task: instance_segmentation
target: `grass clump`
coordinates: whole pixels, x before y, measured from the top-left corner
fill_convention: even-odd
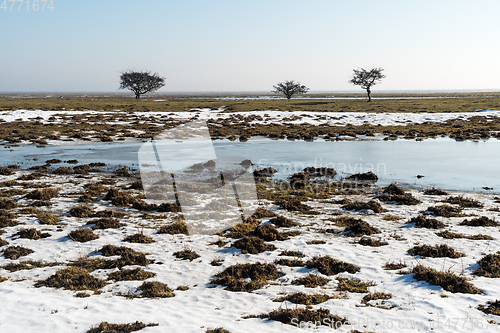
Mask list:
[[[1,247],[5,246],[9,244],[8,242],[2,239],[0,239],[0,247]]]
[[[48,233],[43,233],[40,231],[34,228],[31,228],[27,229],[22,229],[15,234],[14,236],[18,236],[21,238],[25,238],[33,240],[37,240],[42,238],[46,238],[52,236]]]
[[[286,250],[288,251],[283,251],[278,255],[281,256],[290,256],[302,258],[306,256],[301,252],[300,251]]]
[[[482,305],[480,305],[476,308],[479,310],[487,314],[495,315],[500,316],[500,300],[495,300],[494,302],[490,301],[486,302],[488,306]]]
[[[47,188],[43,189],[36,189],[26,195],[27,200],[28,199],[39,200],[49,200],[57,196],[59,191],[58,189],[50,188]]]
[[[275,264],[284,266],[295,267],[301,267],[305,265],[305,264],[302,260],[298,259],[294,259],[282,258],[280,259],[276,259],[274,262]]]
[[[367,237],[362,237],[358,242],[358,244],[365,246],[378,247],[388,245],[388,242],[377,240],[379,239],[375,239]]]
[[[91,217],[102,218],[121,218],[125,216],[126,214],[124,213],[112,210],[104,210],[100,211],[93,213]]]
[[[484,205],[478,201],[473,199],[467,198],[463,196],[452,196],[443,201],[443,202],[451,204],[456,204],[464,208],[480,208],[484,207]]]
[[[152,261],[146,258],[146,254],[142,252],[136,251],[130,248],[121,246],[119,247],[112,245],[108,245],[103,246],[99,251],[103,256],[120,256],[119,259],[107,261],[105,264],[106,268],[112,268],[116,267],[121,268],[124,266],[138,265],[139,266],[146,266],[152,263]]]
[[[187,249],[173,253],[174,256],[179,259],[191,261],[200,257],[201,256],[194,251]]]
[[[419,264],[413,268],[410,272],[414,274],[414,278],[418,281],[424,281],[432,285],[440,286],[445,290],[449,291],[453,293],[459,293],[480,294],[482,293],[479,289],[472,285],[462,276],[458,276],[451,272],[441,272],[434,269],[429,268]]]
[[[366,222],[361,220],[359,220],[348,226],[343,230],[347,233],[345,234],[350,237],[358,237],[362,236],[367,235],[367,236],[380,233],[381,231],[377,228],[372,226]]]
[[[296,279],[291,282],[291,284],[296,284],[303,285],[308,288],[313,288],[326,285],[329,281],[329,280],[323,277],[314,274],[310,274],[306,276],[305,277]]]
[[[60,220],[59,215],[43,210],[37,210],[35,214],[38,219],[40,224],[52,225],[56,225]]]
[[[268,217],[275,217],[276,215],[271,211],[267,209],[260,207],[252,214],[252,216],[253,218],[258,219]]]
[[[459,217],[464,216],[461,212],[461,208],[451,206],[447,205],[438,205],[440,206],[427,207],[427,212],[436,216],[449,217]]]
[[[9,210],[17,207],[17,203],[12,200],[8,199],[0,199],[0,209],[5,210]]]
[[[483,216],[469,220],[464,220],[464,221],[460,223],[460,225],[471,226],[475,226],[492,227],[499,226],[499,223],[496,221],[484,216]]]
[[[310,213],[311,207],[307,205],[302,203],[300,200],[292,198],[281,198],[283,199],[279,199],[274,202],[277,206],[281,207],[286,210],[291,211],[297,211],[305,214]]]
[[[317,310],[313,310],[306,308],[300,308],[297,307],[293,308],[280,308],[269,313],[244,317],[245,319],[252,318],[258,318],[272,320],[280,322],[284,324],[293,325],[297,325],[297,323],[306,322],[310,322],[314,323],[319,322],[323,323],[326,322],[333,327],[340,327],[349,323],[347,318],[342,318],[336,315],[332,315],[329,310],[322,308]]]
[[[151,272],[147,272],[143,270],[140,268],[134,268],[136,269],[131,269],[121,270],[114,272],[109,275],[109,279],[116,281],[141,281],[155,276],[155,274]]]
[[[178,221],[168,225],[161,226],[158,231],[158,234],[172,234],[170,235],[178,234],[182,234],[189,235],[187,225],[184,220],[180,220]]]
[[[99,236],[95,234],[94,234],[92,230],[88,228],[82,228],[69,232],[68,237],[74,241],[79,242],[86,242],[94,240],[98,238],[99,238]]]
[[[81,218],[91,217],[93,214],[93,212],[91,208],[87,206],[83,205],[79,205],[77,206],[72,208],[69,212],[69,216]]]
[[[387,300],[391,298],[392,296],[392,294],[390,293],[377,292],[373,293],[370,293],[364,296],[362,299],[361,303],[363,304],[367,304],[371,301],[380,300]]]
[[[379,203],[373,200],[368,201],[370,202],[363,202],[357,201],[351,202],[344,204],[341,208],[346,210],[349,211],[356,211],[371,210],[376,213],[380,213],[387,212],[387,210],[382,207]]]
[[[115,219],[111,218],[103,218],[95,221],[90,221],[86,224],[89,225],[93,225],[91,229],[102,229],[115,228],[119,228],[125,226],[125,224],[119,222]]]
[[[35,252],[34,251],[30,249],[22,247],[23,246],[10,246],[3,250],[4,257],[11,260],[16,260],[21,257],[25,256]]]
[[[390,221],[397,221],[401,220],[401,217],[395,215],[389,214],[387,214],[383,216],[383,220]]]
[[[439,189],[432,187],[433,188],[426,189],[424,192],[425,195],[448,195],[448,193],[447,192],[440,189]]]
[[[209,333],[230,333],[230,332],[222,327],[216,327],[218,328],[208,329],[204,332]]]
[[[396,270],[401,269],[407,267],[407,265],[406,264],[401,262],[397,263],[393,262],[387,262],[383,267],[384,270]]]
[[[414,256],[418,255],[421,257],[427,257],[438,258],[442,257],[455,258],[459,258],[464,256],[464,253],[458,252],[454,249],[445,244],[435,245],[437,246],[432,246],[424,244],[420,246],[416,246],[408,250],[409,254]]]
[[[254,264],[238,264],[230,266],[223,271],[215,275],[216,279],[211,280],[210,283],[225,286],[227,291],[241,291],[250,292],[258,289],[267,284],[267,280],[276,280],[279,276],[276,266],[273,264],[268,264],[256,263]]]
[[[152,243],[155,241],[149,237],[150,236],[145,235],[141,232],[136,234],[127,236],[124,240],[125,241],[132,243],[140,243],[147,244]]]
[[[287,237],[283,236],[274,226],[270,224],[265,224],[267,225],[258,225],[253,232],[252,231],[253,236],[260,238],[265,241],[282,241],[287,239]]]
[[[278,227],[292,227],[299,226],[300,224],[289,219],[285,217],[281,216],[277,216],[269,221]]]
[[[141,322],[137,321],[135,323],[119,324],[111,324],[107,322],[101,322],[98,326],[90,328],[86,333],[128,333],[137,331],[141,330],[146,327],[153,327],[159,325],[156,323],[145,324]]]
[[[489,254],[485,256],[478,261],[479,268],[474,271],[474,275],[482,276],[490,278],[500,278],[500,254]]]
[[[45,280],[38,281],[35,285],[35,287],[41,287],[43,286],[56,288],[60,288],[68,290],[93,290],[95,291],[105,286],[106,282],[90,275],[87,270],[81,267],[69,267],[60,270]]]
[[[356,279],[352,279],[340,277],[336,279],[338,280],[338,284],[336,288],[337,291],[344,291],[358,293],[362,293],[369,292],[367,288],[374,285],[373,283],[365,282]]]
[[[324,302],[335,297],[330,296],[325,294],[316,293],[312,294],[308,294],[301,292],[296,292],[298,293],[293,293],[286,296],[273,299],[273,302],[279,302],[288,301],[295,304],[312,305],[316,305]]]
[[[382,191],[382,193],[390,195],[404,195],[405,193],[406,192],[395,183],[391,183],[389,186],[385,187]]]
[[[318,257],[314,257],[310,260],[306,262],[306,267],[309,269],[315,268],[321,273],[328,276],[337,274],[342,272],[346,272],[354,274],[360,270],[358,266],[341,261],[335,259],[329,256],[322,256]]]
[[[175,296],[172,291],[166,284],[159,282],[145,282],[138,287],[138,291],[139,290],[143,292],[139,295],[139,297],[152,298],[168,298],[173,297]]]
[[[9,227],[15,226],[19,224],[16,220],[13,220],[18,217],[17,216],[16,214],[11,213],[6,210],[2,209],[0,209],[0,228]]]
[[[378,181],[378,176],[374,173],[370,171],[371,172],[353,174],[347,178],[348,180],[361,181]]]
[[[378,199],[383,202],[394,202],[400,205],[416,205],[422,202],[410,194],[383,194],[385,195],[380,195],[376,197]]]
[[[0,267],[10,272],[13,272],[21,270],[30,270],[36,268],[51,267],[56,266],[61,264],[59,263],[44,263],[36,261],[28,260],[24,261],[22,261],[16,264],[12,263]]]
[[[446,225],[442,222],[432,218],[427,218],[423,216],[419,215],[419,216],[411,218],[408,222],[408,224],[413,223],[415,223],[415,227],[418,228],[439,229],[446,227]]]
[[[232,244],[235,248],[240,249],[242,254],[256,254],[261,253],[267,251],[273,251],[277,248],[272,244],[266,244],[261,238],[255,237],[248,237],[246,236],[236,241]]]
[[[317,245],[326,244],[326,241],[324,240],[314,240],[310,241],[306,241],[306,244],[309,245]]]
[[[252,233],[256,228],[258,225],[257,223],[249,222],[242,222],[228,229],[227,231],[220,233],[220,235],[225,237],[232,238],[241,238]]]
[[[447,230],[435,234],[443,238],[450,239],[463,238],[473,240],[493,240],[494,238],[488,235],[480,234],[466,236],[460,233],[451,232]]]

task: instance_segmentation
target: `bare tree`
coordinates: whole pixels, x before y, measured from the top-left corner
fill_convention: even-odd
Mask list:
[[[165,77],[160,77],[158,73],[151,74],[150,71],[141,72],[133,71],[127,71],[120,74],[120,85],[119,89],[125,89],[130,90],[135,93],[136,99],[140,99],[140,95],[155,91],[159,89],[164,86]]]
[[[292,81],[288,81],[280,82],[273,86],[274,90],[271,92],[279,94],[284,94],[287,99],[289,99],[295,94],[301,94],[306,93],[310,89],[304,85],[301,85],[300,82],[296,82]]]
[[[386,77],[382,72],[385,69],[381,68],[375,68],[368,70],[362,68],[353,70],[353,78],[349,82],[355,85],[359,86],[367,91],[368,98],[368,102],[371,102],[371,87],[379,83],[382,79]]]

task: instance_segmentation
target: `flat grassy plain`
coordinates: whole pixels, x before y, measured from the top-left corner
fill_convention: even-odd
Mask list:
[[[18,96],[12,97],[0,95],[0,111],[6,111],[23,109],[28,110],[91,110],[112,112],[117,110],[133,112],[137,111],[172,112],[188,111],[194,108],[207,108],[216,109],[223,108],[228,112],[240,112],[260,110],[335,112],[469,112],[481,109],[500,109],[500,93],[470,93],[468,94],[425,94],[373,95],[374,100],[368,104],[363,94],[347,95],[307,95],[289,100],[281,99],[269,99],[261,98],[249,100],[218,100],[213,98],[222,96],[154,95],[150,97],[144,97],[140,99],[99,95],[93,96],[61,95],[57,97],[27,97]],[[241,96],[234,95],[229,97],[239,98],[244,97],[258,97],[249,95]],[[329,97],[336,97],[340,98],[353,97],[349,99],[324,99]],[[382,97],[392,99],[376,99]]]

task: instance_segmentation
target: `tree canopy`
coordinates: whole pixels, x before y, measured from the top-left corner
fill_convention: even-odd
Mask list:
[[[368,102],[371,102],[371,87],[379,83],[382,79],[386,77],[382,72],[385,69],[381,68],[375,68],[368,70],[363,68],[353,69],[353,78],[349,82],[355,85],[359,86],[367,91],[368,98]]]
[[[130,90],[135,93],[136,99],[140,99],[140,95],[155,91],[159,89],[164,86],[165,79],[164,77],[160,77],[158,73],[151,74],[150,71],[141,72],[135,71],[127,71],[120,74],[120,85],[119,89],[125,89]]]
[[[304,85],[301,85],[300,82],[296,82],[292,80],[288,81],[280,82],[273,86],[274,90],[272,91],[273,93],[282,94],[288,99],[290,99],[293,95],[306,93],[310,89]]]

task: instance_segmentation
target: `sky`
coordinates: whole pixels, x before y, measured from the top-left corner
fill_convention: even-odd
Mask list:
[[[50,0],[42,12],[43,1],[37,2],[38,11],[34,11],[35,0],[18,2],[0,0],[0,73],[0,92],[118,92],[120,73],[127,70],[151,70],[166,78],[165,85],[159,92],[210,92],[271,91],[274,84],[286,80],[299,81],[314,91],[362,91],[348,82],[355,68],[383,67],[386,78],[371,90],[375,93],[379,90],[500,90],[500,46],[498,42],[500,1],[496,0],[421,0],[417,1],[401,0],[324,0],[254,0],[250,1],[226,0],[104,0],[52,0],[53,10],[49,9]]]

